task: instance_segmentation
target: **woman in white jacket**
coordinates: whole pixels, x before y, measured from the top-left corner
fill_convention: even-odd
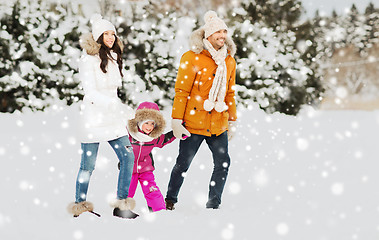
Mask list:
[[[127,198],[133,169],[134,159],[133,151],[128,137],[128,133],[126,127],[127,120],[134,117],[127,106],[121,103],[117,95],[117,88],[121,86],[121,81],[123,76],[122,69],[122,61],[121,56],[123,45],[116,35],[116,31],[114,25],[108,21],[103,19],[100,15],[96,14],[91,18],[92,26],[92,32],[82,36],[79,43],[85,52],[80,60],[79,69],[79,75],[84,92],[84,96],[81,114],[82,123],[81,128],[82,132],[81,147],[82,151],[80,167],[76,183],[76,200],[68,206],[68,211],[75,217],[86,211],[99,215],[93,211],[93,204],[86,200],[90,178],[94,169],[99,145],[100,141],[107,141],[114,150],[120,162],[120,169],[118,178],[117,199],[111,204],[114,208],[112,215],[125,218],[134,218],[139,216],[132,211],[135,205],[135,201],[131,198]]]

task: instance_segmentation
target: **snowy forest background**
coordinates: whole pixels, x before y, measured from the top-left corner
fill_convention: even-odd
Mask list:
[[[313,18],[306,16],[300,0],[242,0],[231,2],[228,6],[218,5],[217,11],[225,20],[238,47],[236,58],[238,66],[237,79],[238,102],[246,105],[250,101],[257,102],[262,109],[269,113],[277,112],[296,115],[303,105],[317,106],[322,99],[326,87],[324,83],[325,67],[334,50],[349,45],[355,46],[360,55],[365,55],[370,48],[378,43],[379,9],[372,4],[368,5],[364,12],[359,12],[353,4],[350,11],[339,15],[335,12],[330,16],[315,13]],[[77,65],[81,52],[79,45],[79,36],[83,33],[90,31],[89,17],[92,13],[76,2],[61,3],[61,1],[19,0],[0,3],[0,107],[0,112],[12,112],[29,108],[33,110],[42,110],[58,102],[68,105],[81,101],[83,94],[77,75]],[[143,99],[157,102],[161,107],[170,106],[173,98],[176,72],[181,54],[188,50],[188,38],[192,31],[203,24],[202,16],[206,9],[189,10],[182,6],[184,1],[163,1],[119,1],[104,0],[98,2],[98,8],[105,17],[115,23],[118,33],[126,46],[123,57],[127,75],[124,79],[123,87],[119,92],[121,99],[129,104],[138,104],[138,100]]]

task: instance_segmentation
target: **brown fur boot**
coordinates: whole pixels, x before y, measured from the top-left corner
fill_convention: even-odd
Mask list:
[[[74,216],[74,217],[78,217],[81,213],[88,211],[88,212],[92,213],[97,216],[100,217],[100,215],[94,212],[93,211],[94,208],[92,203],[87,201],[83,201],[83,202],[76,203],[74,202],[69,204],[67,208],[68,212]]]

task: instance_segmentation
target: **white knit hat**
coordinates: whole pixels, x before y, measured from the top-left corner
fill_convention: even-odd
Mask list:
[[[228,30],[227,26],[223,20],[222,20],[218,17],[216,12],[212,11],[209,11],[205,13],[204,18],[205,24],[203,27],[203,28],[205,31],[205,38],[207,38],[214,33],[223,29]]]
[[[99,14],[94,14],[91,18],[92,30],[92,34],[95,41],[97,41],[101,34],[102,34],[106,31],[111,30],[115,32],[116,35],[116,30],[114,25],[110,22],[102,18],[103,17]]]
[[[150,121],[154,122],[154,126],[155,125],[155,121],[150,119],[145,119],[147,120],[144,120],[140,122],[137,123],[140,130],[142,130],[142,128],[143,124]]]

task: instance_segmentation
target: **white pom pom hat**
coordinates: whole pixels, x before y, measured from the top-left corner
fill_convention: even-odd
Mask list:
[[[99,14],[94,14],[91,18],[92,30],[92,34],[95,41],[97,41],[100,36],[106,31],[107,31],[111,30],[115,32],[116,35],[116,30],[114,25],[110,22],[102,18],[103,17]]]
[[[228,30],[228,28],[224,21],[222,20],[218,17],[216,12],[212,11],[209,11],[205,13],[204,18],[205,24],[203,27],[203,28],[205,32],[205,36],[203,37],[207,38],[214,33],[223,29]]]

